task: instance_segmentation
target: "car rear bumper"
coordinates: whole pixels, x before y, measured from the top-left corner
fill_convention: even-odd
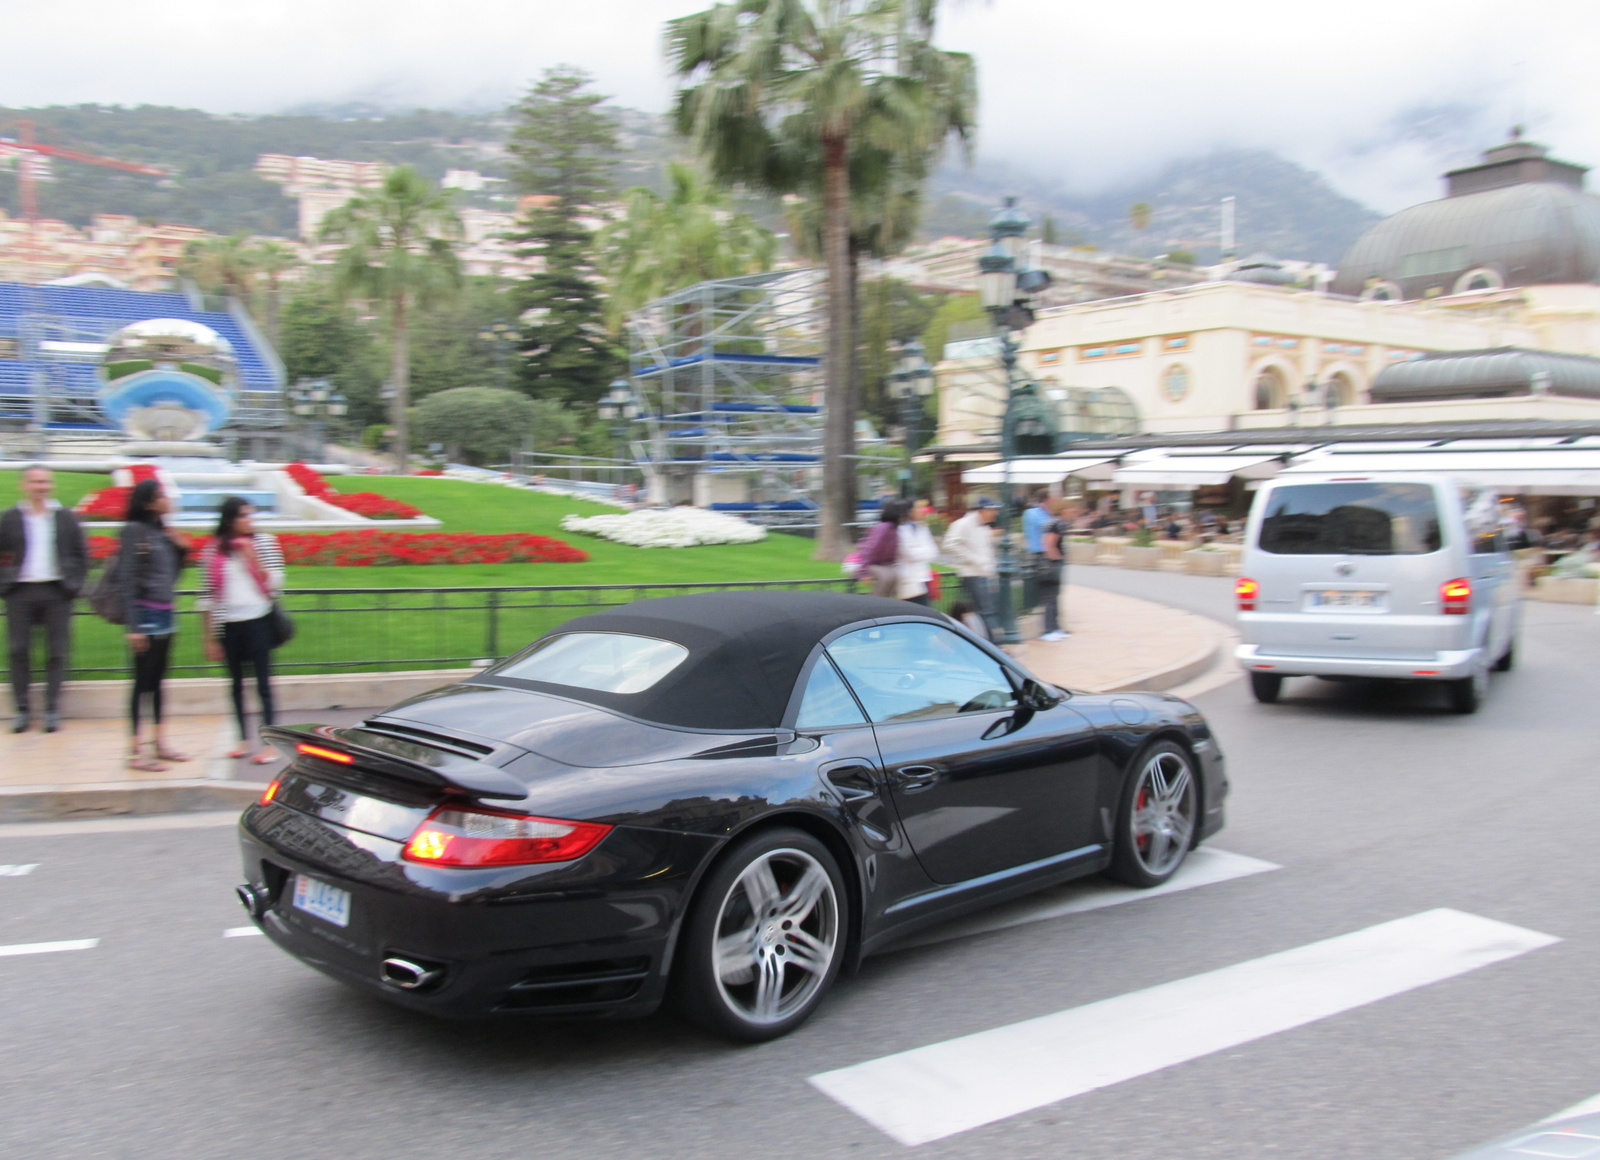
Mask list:
[[[355,832],[281,807],[252,807],[241,821],[241,850],[246,880],[263,901],[257,924],[282,949],[330,976],[407,1007],[445,1017],[475,1018],[504,1013],[556,1017],[645,1015],[663,999],[673,938],[692,879],[717,841],[706,837],[618,828],[585,859],[564,866],[523,868],[540,874],[533,880],[487,882],[481,872],[415,866],[399,860],[400,843]],[[349,924],[343,928],[293,907],[294,879],[300,873],[351,893]],[[427,986],[409,990],[383,978],[383,963],[397,957],[440,972]]]
[[[1242,644],[1235,649],[1235,656],[1241,667],[1250,672],[1268,672],[1283,676],[1315,675],[1384,679],[1429,680],[1452,680],[1471,676],[1482,663],[1482,649],[1447,650],[1433,654],[1433,659],[1377,659],[1354,657],[1326,657],[1286,656],[1254,644]]]

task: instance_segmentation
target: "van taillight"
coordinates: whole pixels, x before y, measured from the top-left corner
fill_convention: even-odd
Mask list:
[[[1242,577],[1236,581],[1235,590],[1239,611],[1254,611],[1259,593],[1259,583],[1252,579]]]
[[[1441,585],[1440,594],[1443,613],[1447,615],[1467,615],[1470,611],[1472,592],[1470,579],[1460,578],[1447,581]]]

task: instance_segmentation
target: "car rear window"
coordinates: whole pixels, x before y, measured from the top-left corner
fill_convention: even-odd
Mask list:
[[[533,681],[603,692],[627,694],[649,690],[688,657],[690,651],[682,644],[654,638],[618,633],[573,633],[558,634],[536,644],[528,651],[489,671],[495,676]]]
[[[1433,487],[1422,483],[1332,482],[1278,487],[1271,492],[1258,537],[1258,547],[1267,553],[1289,555],[1336,554],[1385,555],[1427,554],[1440,549],[1442,542],[1438,509]]]

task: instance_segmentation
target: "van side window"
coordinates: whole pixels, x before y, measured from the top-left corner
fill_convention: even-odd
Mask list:
[[[1508,547],[1501,520],[1499,499],[1496,493],[1490,490],[1473,490],[1464,488],[1462,492],[1462,503],[1474,554],[1493,554],[1507,551]]]

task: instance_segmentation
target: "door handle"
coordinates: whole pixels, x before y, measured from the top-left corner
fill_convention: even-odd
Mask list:
[[[939,772],[935,767],[927,765],[910,765],[899,768],[896,772],[896,779],[902,791],[908,793],[920,792],[935,785],[939,777]]]

